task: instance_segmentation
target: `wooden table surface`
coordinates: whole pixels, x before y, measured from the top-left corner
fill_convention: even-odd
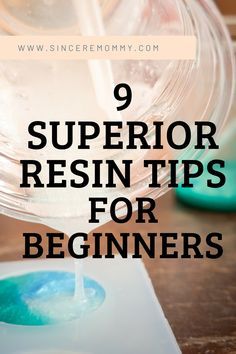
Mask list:
[[[205,250],[204,238],[209,232],[217,231],[223,234],[224,255],[220,260],[196,259],[185,260],[181,259],[165,260],[157,258],[153,261],[144,256],[145,263],[152,280],[160,302],[184,354],[236,354],[236,240],[236,214],[212,213],[188,208],[176,203],[171,192],[159,199],[159,209],[158,213],[159,225],[139,225],[138,230],[143,234],[147,232],[193,232],[201,234],[203,242],[202,250]],[[46,227],[22,222],[0,216],[0,261],[20,260],[24,251],[24,241],[21,233],[34,231],[44,233],[49,230]],[[137,232],[137,225],[132,221],[126,225],[118,226],[114,223],[110,223],[98,231],[113,232],[118,237],[119,232]],[[181,237],[179,237],[177,249],[181,252],[182,246]]]

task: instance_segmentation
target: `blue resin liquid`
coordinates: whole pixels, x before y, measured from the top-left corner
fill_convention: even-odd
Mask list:
[[[105,290],[95,281],[87,277],[83,277],[85,298],[81,301],[74,297],[75,290],[75,273],[56,271],[41,271],[5,278],[0,281],[0,322],[4,322],[10,324],[30,326],[38,326],[56,324],[77,319],[83,316],[87,313],[96,310],[103,302],[105,298]]]

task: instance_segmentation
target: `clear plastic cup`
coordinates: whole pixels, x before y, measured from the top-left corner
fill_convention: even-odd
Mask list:
[[[200,120],[215,122],[219,133],[228,114],[231,105],[234,80],[233,64],[234,60],[229,35],[220,15],[212,0],[167,0],[153,2],[149,0],[114,1],[101,1],[106,33],[116,35],[196,35],[198,45],[196,61],[120,61],[112,63],[115,83],[126,82],[133,88],[133,103],[123,114],[123,121],[136,120],[150,124],[154,121],[163,121],[167,124],[182,119],[190,125],[193,137],[197,137],[193,121]],[[69,65],[62,62],[35,62],[5,61],[0,63],[0,90],[1,122],[0,128],[1,150],[0,200],[2,213],[18,218],[47,224],[62,230],[65,219],[74,228],[87,223],[89,208],[82,190],[20,188],[21,172],[20,159],[38,159],[44,164],[46,160],[60,158],[62,152],[55,152],[50,147],[38,152],[27,150],[28,128],[29,122],[35,120],[83,120],[87,116],[92,117],[96,112],[95,121],[102,115],[98,112],[96,98],[92,95],[90,84],[86,82],[86,64],[74,61]],[[3,0],[0,7],[1,35],[12,34],[79,34],[72,1],[29,1]],[[117,196],[127,196],[132,202],[136,196],[145,196],[158,197],[166,191],[169,178],[169,167],[163,168],[161,179],[162,188],[150,189],[147,183],[149,176],[142,168],[142,161],[146,158],[162,159],[181,158],[181,154],[176,157],[176,151],[170,150],[166,142],[163,150],[148,152],[111,151],[107,156],[102,149],[102,141],[98,141],[91,151],[63,150],[63,158],[70,162],[75,155],[92,160],[96,151],[96,156],[113,159],[118,162],[132,157],[137,172],[128,191],[121,186],[114,189],[105,188],[101,194],[111,199]],[[186,153],[188,157],[199,159],[203,152],[190,147]],[[85,195],[100,196],[101,191],[90,188]],[[125,141],[128,135],[125,128],[122,133]],[[85,93],[87,97],[87,104],[81,109],[84,102]],[[153,134],[150,130],[149,141],[153,141]],[[108,213],[101,222],[106,222],[109,218]],[[180,132],[178,138],[181,142],[182,136]]]

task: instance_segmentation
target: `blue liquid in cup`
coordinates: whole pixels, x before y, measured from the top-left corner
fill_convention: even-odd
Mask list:
[[[74,297],[75,283],[75,273],[59,271],[41,271],[5,278],[0,281],[0,322],[4,322],[9,324],[31,326],[39,326],[56,324],[77,319],[82,317],[87,313],[95,310],[105,301],[105,292],[102,286],[95,281],[86,277],[84,278],[85,296],[85,300],[81,301]]]

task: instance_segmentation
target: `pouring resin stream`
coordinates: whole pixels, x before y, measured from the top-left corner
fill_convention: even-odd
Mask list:
[[[124,196],[134,203],[136,196],[148,196],[154,199],[165,192],[169,179],[168,167],[164,168],[161,177],[162,189],[152,189],[148,187],[149,173],[141,168],[143,159],[162,159],[167,160],[175,156],[163,141],[164,149],[153,152],[142,150],[106,151],[102,149],[105,137],[101,134],[100,140],[91,142],[90,150],[78,150],[78,143],[65,150],[54,150],[51,141],[51,122],[58,122],[58,140],[62,145],[67,143],[66,122],[97,121],[103,133],[103,122],[111,120],[111,109],[104,108],[102,102],[114,83],[128,82],[133,91],[133,102],[123,116],[115,119],[121,121],[143,121],[150,125],[155,121],[173,122],[182,119],[190,125],[194,137],[194,120],[214,121],[219,129],[227,115],[231,100],[233,81],[232,56],[228,36],[217,11],[210,0],[201,1],[189,0],[187,6],[183,0],[168,0],[155,2],[146,0],[124,1],[108,1],[101,1],[106,33],[114,35],[188,35],[197,34],[199,44],[196,62],[119,61],[112,63],[113,75],[109,64],[108,76],[104,76],[105,88],[97,83],[105,67],[90,66],[88,62],[78,61],[64,62],[54,61],[0,62],[0,72],[1,164],[5,169],[1,171],[0,200],[2,212],[11,216],[48,225],[69,235],[79,231],[87,233],[94,227],[88,221],[91,207],[89,197],[107,197],[109,206],[111,201],[118,197]],[[80,274],[76,282],[73,273],[47,272],[20,275],[1,280],[1,297],[0,320],[16,322],[13,312],[19,313],[21,324],[42,324],[55,323],[77,317],[91,309],[95,309],[104,301],[105,293],[101,286],[92,280],[84,278],[85,297],[83,293],[83,282]],[[22,167],[19,160],[38,160],[43,168],[40,174],[41,183],[47,186],[49,175],[47,160],[66,160],[66,166],[59,165],[59,170],[63,167],[64,179],[68,181],[71,177],[70,165],[76,160],[85,158],[88,162],[87,174],[92,179],[94,172],[92,165],[93,159],[113,160],[122,168],[122,160],[133,160],[136,173],[129,189],[118,184],[117,188],[93,188],[92,181],[83,189],[63,188],[20,188]],[[78,34],[78,14],[75,10],[74,1],[30,1],[2,0],[0,10],[2,35],[11,33],[10,28],[14,34],[51,33]],[[29,139],[28,126],[33,121],[43,121],[47,125],[43,132],[47,139],[47,144],[43,150],[29,151],[27,144]],[[101,169],[101,179],[107,181],[107,170],[104,164]],[[100,225],[110,219],[108,211],[100,217]],[[189,149],[188,155],[196,159],[196,151]],[[151,130],[148,139],[151,145],[155,134]],[[79,128],[76,123],[74,127],[75,136],[79,136]],[[23,4],[29,4],[30,12],[25,13]],[[63,303],[64,312],[58,312],[58,306]],[[45,316],[48,306],[52,311],[49,317]],[[122,132],[125,142],[128,138],[125,129]],[[22,318],[23,310],[28,314],[28,318]],[[81,244],[77,244],[76,248],[79,253]],[[20,305],[13,310],[12,304]],[[19,6],[16,13],[14,4]],[[183,141],[180,133],[178,139]],[[10,23],[5,24],[7,17]],[[43,8],[48,3],[48,9]]]

